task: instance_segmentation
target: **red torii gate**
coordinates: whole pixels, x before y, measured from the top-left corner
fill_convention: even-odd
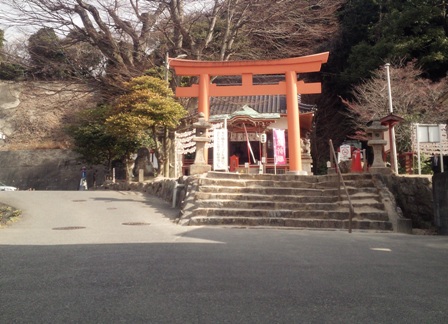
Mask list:
[[[201,61],[178,59],[170,60],[170,66],[174,68],[176,74],[180,76],[199,76],[199,84],[195,84],[189,87],[176,87],[176,97],[198,97],[198,111],[204,113],[205,121],[209,119],[209,97],[256,95],[286,95],[288,129],[290,173],[302,174],[300,130],[298,94],[321,94],[321,83],[307,83],[297,80],[297,73],[319,72],[322,64],[328,61],[329,52],[312,55],[285,59],[254,61]],[[241,75],[242,79],[242,85],[232,86],[219,86],[210,83],[210,76],[234,76]],[[253,74],[258,75],[285,75],[285,81],[277,84],[253,85]]]

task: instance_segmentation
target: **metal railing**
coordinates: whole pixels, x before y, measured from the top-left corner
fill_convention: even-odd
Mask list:
[[[341,183],[344,188],[347,197],[349,205],[349,227],[348,232],[351,233],[352,231],[352,221],[354,213],[354,210],[352,202],[346,186],[341,172],[339,166],[337,162],[337,159],[332,140],[330,138],[329,142],[330,150],[330,159],[331,167],[335,166],[336,171],[338,175],[338,188],[339,200],[341,200],[342,199],[341,194]]]

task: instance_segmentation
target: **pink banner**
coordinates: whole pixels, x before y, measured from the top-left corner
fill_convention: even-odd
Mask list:
[[[285,137],[285,130],[273,129],[274,152],[274,163],[277,165],[282,165],[286,164],[286,158]]]

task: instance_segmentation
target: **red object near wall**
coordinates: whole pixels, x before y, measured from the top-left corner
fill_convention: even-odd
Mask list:
[[[235,155],[232,155],[230,158],[230,169],[229,167],[230,172],[233,172],[237,171],[239,164],[239,157]]]
[[[359,149],[357,149],[353,151],[352,158],[351,168],[351,172],[363,172],[361,161],[361,153]]]

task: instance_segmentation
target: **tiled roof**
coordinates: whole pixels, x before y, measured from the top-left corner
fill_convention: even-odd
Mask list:
[[[257,96],[222,97],[212,97],[210,101],[210,116],[219,115],[231,114],[245,106],[247,106],[259,113],[267,113],[271,114],[273,113],[286,114],[286,95],[259,95]],[[316,106],[307,104],[300,103],[300,96],[299,99],[299,108],[300,112],[309,112],[315,110]]]

